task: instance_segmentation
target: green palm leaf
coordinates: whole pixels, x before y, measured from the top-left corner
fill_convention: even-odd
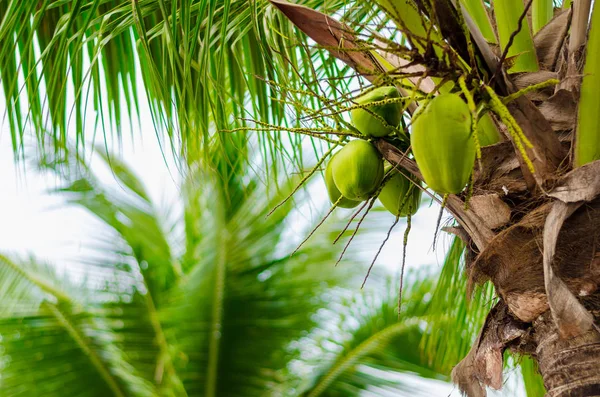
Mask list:
[[[433,367],[439,369],[442,373],[449,374],[455,363],[461,360],[468,352],[482,325],[493,303],[493,288],[489,286],[484,286],[473,293],[471,298],[467,295],[468,283],[464,254],[466,245],[456,236],[449,249],[427,310],[428,326],[428,331],[422,341],[422,347],[428,356]]]
[[[405,304],[399,321],[397,313],[397,296],[396,283],[390,283],[382,288],[388,293],[378,296],[371,294],[340,297],[335,308],[340,329],[346,329],[345,333],[341,335],[333,333],[325,335],[320,331],[315,332],[309,345],[314,344],[319,348],[311,382],[305,382],[306,396],[332,395],[358,395],[372,387],[383,387],[403,394],[408,392],[415,393],[402,377],[396,377],[391,374],[408,373],[421,377],[447,381],[447,377],[432,369],[427,363],[426,357],[422,355],[419,346],[423,337],[424,293],[432,286],[431,278],[409,274],[413,287],[405,292]],[[431,395],[432,391],[426,387],[422,395]],[[337,317],[330,312],[329,316]]]
[[[187,0],[178,1],[148,0],[139,2],[86,0],[70,2],[47,0],[37,3],[12,0],[0,4],[0,82],[3,86],[14,151],[22,154],[24,135],[27,130],[35,130],[38,146],[45,147],[44,130],[50,129],[54,148],[63,146],[71,136],[75,140],[78,151],[98,129],[106,137],[120,137],[122,123],[132,123],[139,115],[141,106],[148,106],[157,133],[168,138],[174,147],[191,161],[204,156],[206,148],[216,142],[225,154],[232,140],[244,140],[244,134],[237,138],[215,137],[215,131],[254,126],[250,118],[279,125],[291,124],[299,127],[298,111],[314,102],[314,97],[300,94],[307,89],[300,84],[306,80],[317,93],[320,79],[347,75],[349,71],[310,48],[308,40],[291,26],[282,15],[273,11],[266,1],[229,0],[225,1]],[[299,165],[301,160],[294,148],[300,148],[301,142],[296,136],[276,132],[257,134],[257,143],[265,159],[286,157]],[[349,8],[348,16],[365,22],[366,8]],[[340,11],[345,5],[345,1],[327,2],[327,11]],[[348,82],[342,79],[327,89],[330,95],[337,95],[337,87],[347,87]],[[323,0],[311,0],[308,6],[322,8]],[[243,151],[237,154],[242,160],[245,155]],[[146,104],[139,101],[146,96]]]
[[[94,300],[102,296],[102,291],[97,291],[97,297],[91,295],[94,291],[88,289],[81,293],[80,287],[56,276],[48,267],[32,261],[13,261],[3,256],[0,261],[0,274],[3,280],[13,281],[4,284],[0,296],[3,302],[19,302],[18,310],[13,306],[11,312],[3,312],[0,321],[2,376],[0,380],[1,395],[14,396],[46,395],[51,396],[93,396],[106,395],[125,396],[129,392],[139,395],[153,395],[151,386],[138,377],[114,343],[115,336],[102,320],[93,314],[95,305]]]

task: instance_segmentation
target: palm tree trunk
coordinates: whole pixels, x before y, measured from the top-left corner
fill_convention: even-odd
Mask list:
[[[587,396],[600,396],[600,334],[594,329],[574,338],[561,338],[550,312],[546,312],[533,323],[533,337],[536,348],[532,355],[537,360],[540,372],[543,377],[548,397]]]
[[[564,214],[565,221],[555,225],[557,219],[556,202],[546,202],[497,235],[467,268],[474,281],[491,280],[501,299],[490,312],[480,334],[471,351],[453,372],[453,379],[469,397],[485,397],[485,385],[497,389],[502,387],[503,352],[508,348],[519,354],[531,355],[537,363],[547,391],[547,396],[600,396],[600,333],[597,328],[600,323],[600,266],[598,244],[600,225],[600,199],[596,199]]]
[[[485,386],[500,390],[502,387],[503,354],[507,348],[520,355],[530,355],[537,364],[547,392],[546,397],[568,397],[600,396],[600,334],[596,328],[574,337],[561,337],[550,309],[543,313],[530,323],[523,322],[514,315],[504,300],[500,300],[490,312],[482,329],[470,352],[454,369],[452,375],[453,380],[468,397],[486,397]],[[595,315],[595,320],[600,320],[600,293],[587,297],[584,301],[586,308]]]

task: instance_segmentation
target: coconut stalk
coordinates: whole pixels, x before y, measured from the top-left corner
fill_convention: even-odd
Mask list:
[[[377,0],[378,4],[391,18],[407,38],[414,38],[413,43],[423,55],[426,49],[418,38],[427,38],[431,43],[444,44],[439,32],[435,28],[431,26],[429,20],[425,19],[418,11],[413,1],[409,0]],[[481,26],[488,31],[484,37],[489,43],[496,43],[496,39],[492,29],[491,24],[483,4],[482,0],[463,0],[465,7],[470,14],[470,10],[477,16],[476,23],[479,27]],[[482,116],[482,122],[479,127],[481,130],[481,134],[490,138],[485,141],[491,144],[496,143],[500,141],[500,135],[496,126],[493,122],[488,114]],[[441,93],[448,93],[454,86],[454,82],[449,82],[438,88]],[[391,65],[389,60],[380,59],[382,56],[376,56],[382,65],[389,71]],[[442,53],[441,47],[434,46],[434,50],[439,57]],[[439,78],[431,77],[431,81],[437,85],[441,81]],[[425,87],[425,92],[432,92]],[[407,79],[401,81],[405,84]],[[424,90],[420,85],[419,89]]]
[[[495,0],[493,2],[500,44],[504,52],[512,38],[512,43],[508,51],[507,56],[511,61],[513,65],[508,69],[508,73],[535,72],[539,70],[538,62],[529,24],[527,18],[521,18],[524,13],[524,7],[523,0]],[[519,31],[519,22],[521,19],[521,25]]]
[[[497,44],[497,40],[492,27],[486,7],[483,2],[483,0],[460,0],[460,3],[466,10],[487,42],[493,44]]]
[[[600,6],[595,2],[591,22],[591,26],[587,43],[586,56],[580,95],[574,152],[575,156],[575,166],[581,166],[590,162],[600,159],[600,119],[598,116],[600,113],[600,97],[598,94],[598,88],[600,85]]]
[[[569,46],[569,53],[573,54],[585,43],[591,4],[591,0],[578,0],[573,5],[573,15],[571,24],[571,28]]]
[[[532,7],[532,23],[533,33],[535,34],[551,20],[553,16],[553,0],[533,0]]]

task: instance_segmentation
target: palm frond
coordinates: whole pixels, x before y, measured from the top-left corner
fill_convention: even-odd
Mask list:
[[[596,4],[594,4],[591,20],[591,26],[586,48],[584,72],[579,103],[575,145],[574,150],[575,166],[581,166],[600,158],[600,152],[598,149],[598,144],[599,136],[595,129],[598,124],[597,110],[600,108],[600,102],[597,97],[593,95],[593,87],[597,84],[598,78],[597,69],[599,65],[598,50],[600,47],[600,31],[598,27],[600,19],[600,7]],[[578,30],[581,25],[587,26],[588,20],[588,14],[585,13],[577,18]],[[585,6],[586,2],[582,2],[584,3],[577,6],[578,10]]]
[[[432,369],[427,363],[419,349],[419,344],[423,335],[423,301],[427,290],[432,286],[431,278],[409,274],[413,288],[405,292],[405,304],[399,320],[396,310],[397,306],[397,296],[396,283],[390,283],[382,288],[388,292],[378,296],[371,294],[338,296],[330,310],[336,313],[328,312],[323,314],[340,322],[337,328],[347,330],[342,334],[329,333],[320,329],[299,343],[299,349],[314,358],[313,366],[304,370],[312,375],[307,376],[302,386],[307,396],[330,395],[358,395],[371,387],[380,387],[400,393],[416,392],[410,385],[410,381],[394,374],[409,372],[423,378],[447,380],[447,377]],[[425,386],[422,391],[423,395],[431,395],[431,390]],[[305,366],[312,361],[305,361],[301,365]]]
[[[125,244],[124,249],[134,258],[137,265],[137,270],[142,274],[144,285],[155,300],[160,300],[162,296],[180,274],[177,262],[173,259],[161,219],[157,215],[157,211],[139,180],[117,159],[110,157],[102,157],[110,164],[117,179],[117,186],[103,186],[93,175],[89,174],[68,183],[57,191],[66,196],[68,203],[85,208],[118,234]],[[144,266],[143,263],[152,265]]]
[[[290,193],[294,186],[293,181],[282,184],[279,192],[266,201],[265,186],[254,182],[235,213],[229,214],[215,197],[222,197],[218,189],[207,190],[209,177],[200,173],[206,196],[198,201],[197,194],[187,196],[192,189],[185,190],[186,203],[194,204],[186,213],[186,228],[194,231],[196,237],[185,245],[194,252],[187,252],[184,268],[188,269],[186,277],[177,285],[163,314],[164,321],[177,352],[186,357],[178,368],[189,394],[222,395],[260,395],[266,390],[286,388],[283,373],[290,356],[286,346],[316,324],[312,315],[323,302],[322,293],[332,286],[341,283],[346,276],[332,266],[338,249],[332,249],[326,241],[313,241],[291,258],[288,254],[295,248],[281,237],[283,228],[293,206],[285,204],[267,218],[268,210]]]
[[[279,125],[300,125],[298,110],[303,106],[310,106],[311,98],[300,93],[311,87],[303,87],[302,82],[309,82],[314,89],[335,97],[339,87],[347,88],[347,68],[323,57],[312,48],[304,35],[298,33],[282,15],[272,10],[266,1],[229,0],[225,1],[191,0],[176,1],[148,0],[141,2],[86,0],[71,2],[48,0],[38,3],[11,0],[0,5],[0,80],[7,105],[6,113],[12,134],[13,150],[22,158],[26,132],[34,131],[39,148],[45,149],[46,131],[51,131],[52,148],[64,148],[68,139],[75,139],[77,151],[99,130],[106,139],[112,136],[120,140],[122,123],[134,123],[141,110],[149,109],[156,133],[169,139],[173,149],[185,155],[190,162],[205,155],[204,148],[214,143],[224,150],[247,139],[245,133],[217,135],[217,131],[254,126],[253,120]],[[296,149],[303,143],[297,136],[275,132],[257,133],[256,142],[265,159],[285,157],[294,164],[302,164]],[[365,22],[365,7],[353,8],[343,1],[327,2],[312,0],[306,5],[328,11],[346,13],[351,17]],[[242,161],[248,154],[242,150],[236,154]],[[320,84],[323,79],[328,79],[328,89]]]
[[[528,397],[541,397],[545,395],[546,391],[544,387],[543,380],[540,374],[536,363],[529,357],[525,356],[520,358],[519,363],[521,370],[526,393]]]
[[[244,167],[222,159],[217,148],[211,162],[198,163],[183,180],[181,209],[174,222],[184,227],[167,227],[143,185],[124,163],[112,156],[103,156],[117,179],[116,187],[103,183],[83,166],[78,169],[84,173],[69,175],[75,180],[57,192],[66,195],[70,203],[86,208],[108,226],[107,231],[99,231],[95,245],[98,255],[88,263],[106,269],[120,269],[121,273],[108,300],[92,312],[114,337],[111,344],[126,357],[126,363],[135,369],[136,378],[161,393],[175,390],[177,395],[263,395],[265,390],[272,390],[273,395],[289,393],[296,375],[287,372],[286,364],[298,354],[291,345],[311,328],[323,326],[313,314],[328,303],[331,288],[356,275],[362,276],[361,266],[351,260],[345,265],[358,270],[354,273],[333,267],[340,248],[331,245],[329,240],[313,238],[291,258],[288,254],[295,249],[294,242],[285,239],[284,228],[294,212],[293,202],[288,202],[267,217],[271,209],[291,193],[299,180],[299,176],[280,182],[278,191],[271,191]],[[398,364],[395,360],[407,352],[401,351],[389,357],[381,351],[379,360],[388,370],[426,372],[423,368],[409,364]],[[365,389],[367,378],[382,386],[395,385],[372,373],[382,369],[373,366],[352,368],[363,383],[352,386]],[[165,269],[179,268],[178,277],[162,278],[159,287],[153,280]],[[325,235],[338,234],[341,222],[334,220],[323,225]],[[225,181],[218,176],[222,171],[238,175]],[[300,191],[298,200],[306,200],[309,191]],[[364,327],[361,337],[368,339],[369,327]],[[377,321],[377,312],[368,321],[372,327]],[[385,309],[392,314],[394,305]]]
[[[50,298],[56,301],[69,301],[70,297],[57,286],[53,281],[55,275],[50,267],[34,261],[30,261],[22,263],[18,263],[7,257],[1,254],[0,259],[0,277],[3,281],[0,292],[3,298],[0,308],[0,318],[10,317],[16,315],[29,315],[37,313],[40,306],[46,299]],[[32,289],[32,286],[38,287]]]
[[[0,321],[2,376],[0,380],[0,390],[3,395],[92,396],[109,395],[124,396],[131,392],[147,396],[152,395],[152,388],[138,376],[124,358],[123,353],[114,345],[115,335],[94,314],[95,300],[101,300],[105,295],[101,289],[91,296],[91,290],[82,290],[67,279],[58,277],[49,267],[35,261],[14,261],[3,256],[0,262],[0,272],[3,287],[0,291],[0,300],[9,303],[10,312],[3,310]],[[17,301],[18,306],[10,304]]]
[[[455,364],[461,360],[468,352],[482,325],[493,303],[494,292],[492,287],[487,285],[474,292],[471,300],[467,295],[467,276],[464,266],[464,244],[459,238],[455,237],[449,249],[427,310],[428,329],[422,342],[422,346],[433,367],[439,369],[442,373],[449,374]]]
[[[111,343],[127,354],[127,362],[138,370],[145,381],[161,390],[170,390],[185,395],[185,389],[175,370],[169,344],[161,323],[159,310],[168,293],[182,274],[182,270],[178,260],[172,255],[167,226],[143,184],[130,168],[117,157],[98,151],[100,157],[112,172],[116,183],[106,185],[75,158],[71,160],[74,170],[65,176],[65,186],[55,192],[66,196],[67,203],[83,207],[102,221],[107,230],[97,230],[95,244],[92,248],[98,255],[85,261],[85,265],[102,268],[118,274],[111,299],[92,313],[105,321],[110,331],[119,336]],[[52,163],[41,166],[52,168]]]

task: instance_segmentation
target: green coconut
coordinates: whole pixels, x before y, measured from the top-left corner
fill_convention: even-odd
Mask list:
[[[395,131],[393,127],[398,127],[400,123],[402,115],[402,106],[400,102],[393,102],[381,105],[373,105],[366,108],[358,108],[351,110],[351,116],[354,127],[360,131],[364,136],[384,137]],[[380,87],[370,91],[356,99],[355,102],[360,105],[366,105],[373,102],[401,97],[399,91],[394,87]],[[376,114],[385,120],[388,126],[370,112]]]
[[[421,190],[402,174],[396,170],[393,170],[393,175],[384,185],[378,197],[380,201],[387,210],[394,215],[404,217],[415,214],[418,210],[421,199]],[[420,181],[412,176],[413,181],[420,185]]]
[[[325,176],[325,182],[327,189],[329,198],[332,204],[338,203],[337,204],[338,207],[347,208],[353,208],[360,204],[360,201],[356,201],[350,200],[343,196],[335,184],[333,177],[332,166],[337,153],[332,156],[326,167]]]
[[[476,155],[474,139],[471,135],[471,114],[467,105],[458,95],[449,93],[437,96],[428,103],[422,111],[415,113],[412,124],[411,143],[413,154],[416,161],[427,185],[439,194],[455,194],[461,192],[469,180],[473,167]]]
[[[373,145],[364,140],[357,139],[351,141],[342,148],[336,155],[335,159],[331,161],[333,179],[336,186],[344,197],[354,201],[363,201],[369,198],[379,185],[383,177],[383,161],[380,154]]]

